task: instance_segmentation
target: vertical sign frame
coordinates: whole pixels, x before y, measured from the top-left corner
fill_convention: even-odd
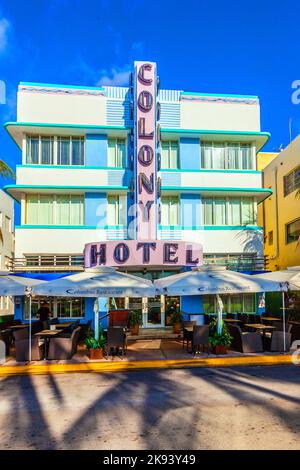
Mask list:
[[[134,74],[134,177],[136,217],[135,230],[135,235],[137,240],[157,240],[157,130],[157,68],[156,63],[136,61],[134,64],[135,73]]]

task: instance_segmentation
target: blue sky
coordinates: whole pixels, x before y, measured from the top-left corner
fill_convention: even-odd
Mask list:
[[[270,132],[273,136],[264,150],[277,150],[281,144],[285,146],[289,141],[289,119],[292,119],[293,138],[300,132],[300,105],[291,104],[292,83],[300,78],[299,17],[300,1],[258,0],[245,1],[161,0],[144,1],[139,0],[26,0],[0,0],[0,79],[6,83],[7,100],[5,105],[0,105],[0,156],[14,167],[16,163],[20,163],[20,152],[3,129],[4,122],[16,120],[16,92],[19,81],[43,82],[88,85],[105,84],[126,85],[133,60],[151,60],[157,62],[162,87],[195,91],[217,93],[252,94],[259,96],[261,103],[261,116],[262,130]]]

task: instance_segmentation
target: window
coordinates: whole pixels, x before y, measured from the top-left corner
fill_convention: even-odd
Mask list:
[[[12,232],[12,222],[10,217],[6,216],[5,217],[5,224],[4,229],[9,232]]]
[[[28,136],[27,139],[26,152],[27,158],[26,160],[28,164],[33,164],[54,165],[54,136]]]
[[[256,223],[256,215],[254,198],[248,197],[229,197],[225,198],[217,197],[211,198],[202,198],[202,215],[203,225],[230,225],[234,226],[254,224]]]
[[[271,231],[269,231],[268,234],[268,245],[273,245],[273,230]]]
[[[9,308],[9,303],[10,297],[8,296],[1,296],[0,299],[0,311],[8,310]]]
[[[175,226],[180,224],[179,209],[179,197],[177,196],[163,196],[161,199],[161,224],[167,226]]]
[[[84,195],[76,195],[64,194],[60,195],[42,194],[28,194],[26,197],[26,224],[35,225],[84,225]]]
[[[252,147],[251,143],[216,142],[204,142],[201,143],[201,166],[205,169],[253,169]]]
[[[125,225],[126,209],[126,201],[125,196],[112,195],[108,195],[107,200],[107,224],[112,226]]]
[[[288,195],[294,191],[300,188],[300,166],[299,166],[283,178],[284,182],[284,196]]]
[[[177,141],[163,141],[161,145],[161,168],[164,169],[178,169],[179,167],[179,146]]]
[[[32,317],[36,318],[37,313],[42,304],[46,301],[49,305],[51,316],[57,318],[80,318],[84,317],[85,313],[85,303],[83,298],[56,298],[34,297],[32,300]],[[29,318],[29,303],[28,298],[25,298],[24,320]]]
[[[300,234],[300,218],[286,225],[286,244],[288,244],[299,240]]]
[[[255,294],[251,293],[245,294],[221,295],[224,307],[223,312],[226,313],[256,313],[256,298]],[[216,297],[215,295],[203,295],[203,312],[207,314],[217,312]]]
[[[28,136],[26,146],[26,161],[28,164],[45,165],[84,165],[84,137],[70,136],[65,137],[47,136]]]
[[[73,165],[75,166],[84,165],[84,137],[58,137],[57,142],[57,165]]]
[[[126,167],[126,140],[124,139],[119,139],[115,138],[117,139],[109,139],[108,142],[108,166],[113,167],[117,167],[122,168]]]

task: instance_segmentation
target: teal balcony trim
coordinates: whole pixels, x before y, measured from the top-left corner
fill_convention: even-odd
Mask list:
[[[189,226],[167,226],[159,225],[158,228],[160,231],[165,230],[171,230],[169,231],[178,230],[182,230],[197,231],[206,230],[204,231],[211,230],[263,230],[263,227],[255,225],[241,225],[237,226],[225,225],[221,225],[193,226],[187,227]]]
[[[107,167],[96,166],[74,165],[50,165],[28,164],[23,164],[21,165],[16,165],[16,168],[39,168],[56,169],[60,169],[81,170],[110,170],[127,171],[128,169],[129,168],[119,167],[111,167],[107,166]]]
[[[43,127],[47,128],[51,127],[58,128],[70,128],[86,130],[86,129],[105,130],[122,130],[127,131],[131,129],[131,127],[125,126],[102,125],[80,124],[57,123],[45,123],[25,122],[5,122],[4,126],[6,130],[8,126],[21,127]]]
[[[246,170],[238,169],[240,170],[228,169],[219,169],[221,170],[215,169],[162,169],[159,171],[164,172],[187,173],[217,173],[238,174],[262,174],[262,171],[256,170]]]
[[[252,95],[248,95],[230,94],[223,94],[209,93],[191,92],[184,91],[180,92],[180,95],[184,95],[203,96],[224,97],[241,98],[245,98],[258,99],[258,96]]]
[[[207,192],[211,191],[216,192],[251,192],[264,193],[268,192],[270,195],[273,193],[272,189],[268,188],[246,188],[216,187],[200,187],[178,186],[162,186],[162,190],[167,191],[186,191]]]
[[[10,189],[43,189],[50,190],[48,189],[67,190],[81,190],[85,191],[96,190],[121,190],[126,191],[128,190],[128,186],[111,186],[113,185],[107,186],[68,186],[36,185],[7,185],[2,189],[6,192]]]
[[[204,135],[202,134],[209,135],[225,135],[250,136],[248,137],[254,136],[252,137],[259,136],[266,137],[269,139],[272,135],[268,132],[254,131],[246,131],[218,130],[213,130],[193,129],[171,128],[162,128],[161,131],[163,133],[168,133],[187,134]]]
[[[127,226],[111,226],[107,225],[102,227],[95,226],[77,225],[39,225],[23,224],[25,225],[21,225],[15,226],[15,229],[61,229],[65,230],[66,229],[71,230],[69,229],[84,230],[127,230]]]
[[[73,85],[63,84],[59,84],[31,82],[20,82],[19,85],[24,86],[32,86],[45,87],[62,88],[77,89],[94,90],[98,90],[105,91],[104,87],[85,86]]]

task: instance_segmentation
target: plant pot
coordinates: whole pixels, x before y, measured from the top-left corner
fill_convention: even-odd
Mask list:
[[[98,348],[96,349],[91,349],[89,350],[90,358],[91,360],[102,359],[103,359],[103,350],[102,348]]]
[[[135,325],[130,327],[131,335],[135,336],[139,334],[139,324]]]
[[[178,334],[180,333],[182,328],[182,324],[180,323],[174,323],[173,326],[173,332],[174,334]]]
[[[222,355],[227,354],[228,346],[222,345],[218,345],[214,347],[213,348],[213,353],[217,355]]]

